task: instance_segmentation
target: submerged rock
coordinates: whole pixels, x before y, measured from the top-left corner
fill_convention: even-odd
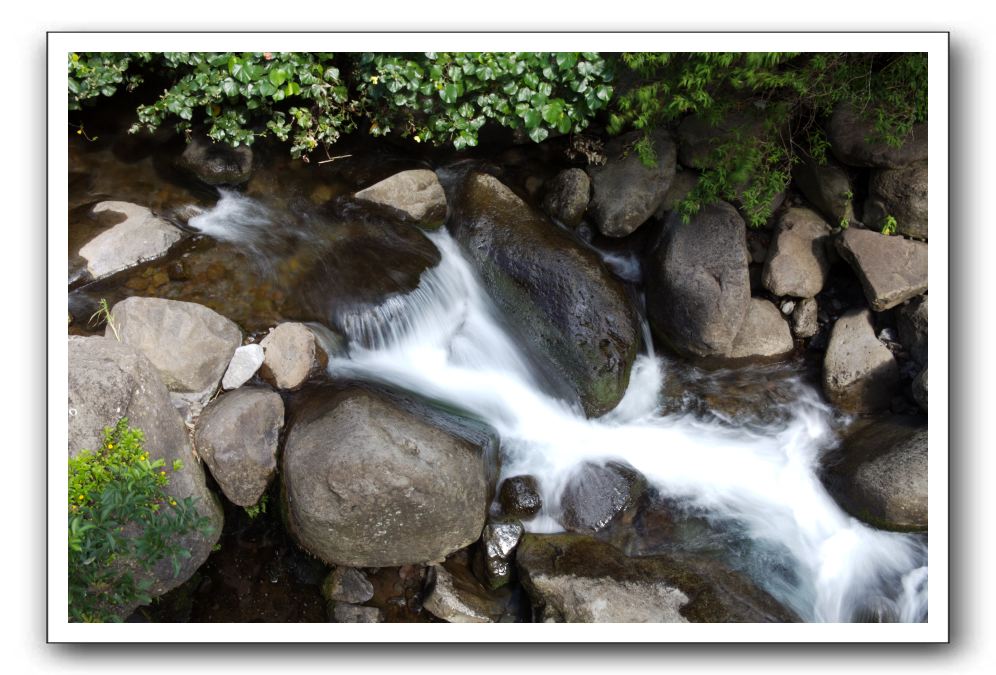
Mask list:
[[[155,216],[148,208],[127,202],[105,201],[93,206],[93,213],[111,212],[123,215],[125,219],[97,235],[79,249],[79,254],[86,262],[86,270],[93,279],[101,279],[139,264],[165,255],[174,244],[183,238],[183,233],[176,227],[164,220]]]
[[[909,419],[891,418],[886,420],[873,422],[846,437],[833,462],[827,466],[824,481],[845,510],[868,523],[880,528],[903,531],[926,531],[928,523],[928,430]]]
[[[590,168],[592,188],[592,199],[589,209],[593,221],[603,235],[614,237],[622,237],[632,233],[652,216],[661,205],[674,177],[676,169],[676,146],[667,131],[657,130],[649,135],[657,162],[652,166],[646,166],[632,146],[643,137],[643,132],[636,132],[615,138],[605,147],[608,160],[604,165]]]
[[[892,353],[876,336],[870,311],[866,310],[850,310],[836,320],[832,330],[823,365],[823,390],[829,400],[842,409],[855,412],[868,412],[888,408],[899,380],[898,366]]]
[[[455,237],[479,272],[484,285],[509,323],[523,337],[526,347],[562,381],[569,382],[577,392],[586,413],[593,417],[611,410],[623,397],[640,340],[636,311],[621,283],[606,269],[597,253],[580,245],[574,238],[534,211],[493,176],[476,173],[469,176],[459,188],[459,198],[450,222]]]
[[[432,562],[479,539],[490,501],[488,476],[495,472],[486,453],[466,440],[436,427],[379,394],[357,388],[310,398],[291,426],[284,448],[282,477],[287,509],[288,527],[301,546],[328,563],[353,567],[385,567]]]
[[[582,170],[578,168],[571,168],[562,171],[554,178],[548,187],[543,202],[543,209],[550,217],[559,221],[568,227],[576,227],[581,221],[588,206],[591,189],[591,182],[589,176]]]
[[[927,244],[895,236],[889,236],[867,230],[847,229],[835,238],[835,245],[842,258],[850,265],[860,280],[871,308],[877,312],[889,309],[925,292],[928,287],[928,253]]]
[[[505,479],[500,486],[499,499],[503,513],[512,517],[527,519],[537,514],[543,505],[536,479],[529,475],[520,475]]]
[[[864,114],[849,103],[842,103],[835,108],[830,120],[828,130],[828,138],[833,154],[842,162],[851,166],[898,168],[905,167],[917,162],[926,160],[928,155],[928,128],[926,123],[914,125],[910,134],[899,148],[889,145],[875,128],[875,120],[873,116]]]
[[[204,472],[194,453],[183,421],[171,402],[166,386],[154,365],[138,350],[111,337],[72,337],[68,338],[68,456],[75,456],[84,449],[98,450],[103,440],[103,428],[114,425],[121,417],[128,417],[130,427],[142,429],[150,459],[162,458],[170,468],[176,459],[184,466],[178,471],[170,471],[165,493],[179,501],[193,497],[198,514],[208,519],[209,532],[194,531],[183,536],[178,543],[190,553],[190,558],[182,559],[179,573],[175,575],[170,560],[159,561],[149,573],[139,571],[135,565],[136,581],[147,580],[152,584],[148,595],[157,597],[187,581],[207,558],[221,534],[223,515],[220,503],[207,487]],[[123,618],[136,608],[137,604],[119,609]]]
[[[201,136],[195,136],[190,140],[177,162],[180,167],[189,171],[206,184],[214,186],[221,185],[239,185],[248,181],[252,173],[253,163],[253,152],[247,145],[233,147],[225,143],[216,142]]]
[[[750,304],[750,291],[745,223],[734,207],[722,201],[703,207],[687,224],[674,212],[668,219],[664,235],[647,268],[647,306],[650,323],[656,334],[680,354],[693,357],[706,357],[727,352],[740,330]]]
[[[560,520],[565,529],[572,532],[591,533],[604,529],[611,521],[625,510],[633,508],[646,487],[646,481],[642,475],[630,466],[611,461],[603,465],[586,461],[573,473],[560,495],[561,516]]]
[[[526,534],[516,553],[517,567],[524,586],[532,601],[535,620],[550,622],[663,622],[674,623],[697,622],[793,622],[799,619],[742,576],[714,561],[687,557],[651,556],[630,559],[610,545],[581,535],[548,535]]]
[[[356,193],[356,199],[368,201],[391,207],[402,211],[423,227],[434,228],[441,226],[447,215],[447,204],[443,189],[435,173],[427,169],[415,169],[398,173]]]
[[[265,388],[244,387],[215,399],[205,407],[197,423],[194,439],[198,453],[207,465],[227,498],[236,505],[247,507],[257,504],[275,475],[277,467],[276,455],[279,437],[284,421],[284,405],[279,395]]]
[[[790,208],[783,213],[778,220],[765,263],[762,278],[764,286],[776,296],[792,296],[802,298],[814,298],[822,289],[829,273],[830,263],[824,246],[829,243],[830,227],[816,212],[802,208]]]
[[[318,343],[315,336],[308,327],[300,323],[286,322],[278,325],[260,341],[260,346],[265,354],[260,373],[263,378],[279,389],[292,390],[300,388],[313,376],[323,371],[328,362],[328,356]]]
[[[196,416],[215,392],[235,352],[242,342],[242,333],[235,323],[206,307],[193,303],[149,297],[130,297],[114,305],[111,311],[112,323],[104,330],[107,337],[119,337],[121,341],[138,349],[155,365],[169,390],[174,403],[188,418]]]

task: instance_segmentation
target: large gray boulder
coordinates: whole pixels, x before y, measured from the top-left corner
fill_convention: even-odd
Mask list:
[[[668,218],[663,238],[648,264],[647,274],[647,306],[650,323],[656,334],[676,351],[686,356],[703,357],[724,353],[729,350],[743,323],[750,301],[750,291],[745,223],[734,207],[723,201],[703,207],[687,224],[675,213]]]
[[[846,437],[840,450],[826,469],[824,479],[830,491],[846,511],[879,528],[903,531],[926,531],[928,523],[928,436],[926,427],[921,426],[914,420],[896,417],[870,423]]]
[[[182,537],[178,543],[191,554],[181,562],[180,574],[174,575],[170,560],[161,561],[151,572],[137,577],[151,582],[150,595],[156,597],[178,586],[188,579],[207,558],[221,534],[223,517],[220,503],[207,487],[204,472],[193,450],[183,421],[171,402],[169,394],[158,371],[150,361],[135,348],[108,337],[83,337],[69,336],[68,341],[68,456],[76,456],[82,450],[98,450],[103,440],[103,429],[126,417],[130,426],[142,430],[151,460],[162,458],[171,470],[175,460],[181,460],[183,467],[178,471],[169,470],[166,492],[178,501],[193,497],[197,513],[209,520],[210,533],[193,532]],[[136,607],[120,607],[120,614],[124,617]]]
[[[423,227],[432,228],[439,227],[446,218],[447,204],[443,189],[434,171],[426,169],[415,169],[398,173],[356,193],[356,199],[368,201],[391,207],[402,211]]]
[[[560,521],[566,530],[581,533],[594,533],[603,529],[622,512],[635,506],[646,487],[646,479],[632,467],[615,462],[600,463],[584,462],[572,474],[560,495]]]
[[[301,546],[328,563],[353,567],[384,567],[433,562],[479,539],[490,501],[488,454],[467,440],[435,426],[377,394],[359,388],[310,398],[305,409],[297,414],[286,439],[282,465],[282,475],[288,527]]]
[[[839,317],[833,327],[824,359],[822,380],[823,390],[829,400],[842,409],[857,412],[870,412],[887,408],[899,382],[899,369],[891,352],[876,336],[869,310],[852,310]]]
[[[607,162],[603,165],[590,168],[592,187],[592,199],[589,209],[592,219],[602,234],[612,237],[621,237],[630,234],[650,218],[657,211],[664,199],[676,171],[676,145],[667,132],[659,129],[650,135],[656,159],[654,166],[647,167],[631,147],[641,137],[643,132],[636,132],[615,138],[606,146]]]
[[[239,185],[248,181],[252,173],[253,163],[253,152],[246,144],[235,147],[200,136],[194,136],[187,145],[176,163],[208,185]]]
[[[793,622],[799,619],[739,574],[713,561],[683,557],[653,556],[629,558],[610,545],[585,536],[572,534],[548,535],[526,534],[518,546],[516,561],[521,580],[532,602],[535,620],[547,622],[679,623],[696,622]]]
[[[194,440],[198,453],[207,465],[227,498],[236,505],[247,507],[257,504],[275,475],[277,467],[276,455],[280,432],[284,422],[284,406],[281,397],[267,388],[243,387],[217,398],[205,407],[196,425]]]
[[[166,254],[173,245],[183,238],[183,233],[176,227],[153,214],[148,208],[127,202],[115,201],[104,201],[94,206],[92,210],[94,214],[108,212],[124,216],[123,220],[100,233],[79,249],[79,255],[86,261],[86,270],[93,279],[101,279],[144,262],[158,258]]]
[[[831,223],[836,227],[842,226],[846,227],[857,222],[855,217],[853,199],[853,186],[848,172],[830,158],[824,164],[809,156],[803,156],[801,161],[793,167],[792,173],[794,182],[809,202]]]
[[[779,361],[791,354],[794,348],[794,344],[789,324],[775,305],[764,298],[751,298],[749,307],[741,328],[729,349],[722,353],[717,359],[732,365],[742,365],[748,363],[769,363]]]
[[[543,200],[543,210],[552,218],[559,221],[569,227],[575,227],[580,223],[589,204],[591,188],[591,181],[587,173],[578,168],[570,168],[562,171],[552,180],[548,187]]]
[[[791,296],[803,298],[814,298],[822,289],[829,273],[830,265],[826,249],[831,231],[831,226],[815,212],[804,208],[789,208],[778,219],[761,276],[764,287],[777,296]]]
[[[909,352],[916,363],[922,366],[926,366],[928,362],[928,295],[924,295],[913,299],[900,308],[897,319],[897,325],[900,342]]]
[[[534,211],[492,175],[472,174],[461,184],[450,224],[454,235],[478,271],[487,291],[514,329],[523,337],[526,346],[550,371],[554,379],[569,383],[578,395],[588,416],[597,416],[614,408],[625,392],[640,340],[637,313],[623,285],[607,270],[596,252],[579,244],[574,238]]]
[[[109,324],[104,333],[108,337],[118,336],[121,341],[136,348],[154,364],[170,392],[175,405],[189,418],[196,415],[215,392],[242,338],[241,330],[235,323],[208,308],[198,304],[157,298],[131,297],[115,304],[111,311],[113,327]]]
[[[924,162],[900,169],[882,169],[874,172],[869,181],[869,194],[865,202],[864,221],[870,227],[880,230],[886,216],[892,215],[896,221],[896,232],[917,239],[927,240],[928,236],[928,164]]]
[[[286,322],[278,325],[261,340],[260,345],[263,349],[264,357],[260,372],[262,378],[281,390],[292,390],[300,388],[312,377],[322,372],[328,362],[328,356],[317,340],[313,332],[304,323]]]
[[[828,136],[833,154],[842,162],[850,166],[867,167],[903,168],[917,162],[926,160],[928,155],[928,128],[926,123],[914,125],[910,134],[899,148],[888,145],[875,128],[875,121],[872,115],[863,114],[852,105],[847,103],[842,103],[836,107],[831,117],[828,128]]]
[[[870,306],[875,311],[887,310],[925,292],[928,287],[928,251],[926,243],[910,240],[897,236],[889,236],[871,231],[851,228],[841,233],[835,239],[835,245],[842,258],[851,266],[861,282]]]

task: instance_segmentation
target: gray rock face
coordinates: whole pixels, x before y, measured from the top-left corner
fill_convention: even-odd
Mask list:
[[[554,178],[548,187],[543,203],[543,210],[551,217],[570,227],[575,227],[580,223],[589,204],[591,188],[591,182],[589,176],[580,168],[571,168],[562,171]]]
[[[331,564],[355,567],[385,567],[432,562],[476,541],[481,534],[490,500],[485,453],[465,440],[426,423],[422,419],[371,392],[354,389],[308,400],[310,407],[296,417],[285,444],[282,475],[287,509],[288,527],[302,547]]]
[[[912,392],[914,399],[922,410],[926,412],[928,409],[928,378],[926,367],[912,382]]]
[[[551,372],[552,378],[569,383],[577,393],[588,416],[598,416],[614,408],[624,394],[640,340],[636,312],[624,287],[604,266],[599,256],[530,208],[498,180],[489,175],[473,174],[464,181],[450,223],[455,237],[476,268],[491,297],[515,330],[523,337],[526,346]]]
[[[737,363],[768,363],[781,360],[790,354],[795,348],[788,322],[783,317],[777,307],[769,301],[761,298],[751,298],[747,314],[740,330],[729,350],[722,355],[722,359]]]
[[[524,532],[522,524],[516,521],[494,521],[489,523],[483,528],[481,540],[483,545],[485,557],[485,569],[491,588],[497,588],[506,584],[511,576],[514,551]]]
[[[926,366],[928,361],[928,295],[923,295],[912,300],[900,308],[897,321],[900,342],[908,349],[913,359],[921,366]]]
[[[261,376],[276,387],[283,390],[293,390],[301,387],[312,376],[320,372],[328,364],[328,356],[318,344],[314,335],[308,327],[300,323],[286,322],[278,325],[260,341],[260,345],[264,353],[264,359],[260,372]]]
[[[778,221],[769,249],[762,276],[763,286],[778,296],[791,296],[803,298],[812,298],[822,290],[827,278],[830,266],[825,247],[828,243],[831,227],[815,212],[802,208],[791,208],[784,212]]]
[[[815,298],[804,298],[796,306],[792,314],[792,329],[793,335],[797,338],[809,338],[815,335],[819,328],[818,319],[818,305]]]
[[[842,258],[847,261],[860,279],[871,308],[876,311],[884,311],[925,292],[928,287],[928,259],[927,244],[894,236],[887,236],[868,230],[848,229],[835,238],[835,245]]]
[[[360,606],[347,603],[335,603],[332,609],[331,616],[332,622],[337,623],[380,623],[384,621],[383,611],[375,607]]]
[[[918,426],[914,421],[901,418],[892,418],[882,421],[873,422],[844,439],[840,461],[827,467],[827,474],[824,478],[829,490],[849,513],[879,528],[904,531],[926,531],[928,523],[928,436],[926,428]]]
[[[831,223],[836,227],[845,222],[849,225],[856,222],[853,205],[853,188],[850,177],[845,169],[830,159],[822,165],[811,157],[804,157],[802,161],[793,168],[793,179],[807,200]]]
[[[238,347],[235,351],[222,379],[222,389],[231,390],[242,386],[258,371],[264,360],[264,349],[258,344],[251,344]]]
[[[686,224],[675,213],[669,217],[663,239],[651,259],[647,271],[647,307],[651,326],[660,337],[675,350],[687,356],[702,357],[721,354],[729,350],[744,321],[750,301],[750,290],[744,221],[731,205],[722,202],[704,207]]]
[[[512,517],[527,519],[538,513],[542,506],[542,501],[536,480],[533,476],[525,475],[511,477],[503,481],[499,490],[499,499],[503,513]]]
[[[865,203],[864,219],[866,224],[873,229],[881,229],[881,224],[887,215],[892,215],[896,220],[896,231],[900,234],[923,240],[928,239],[928,169],[926,161],[903,169],[884,169],[874,172],[869,181],[869,195]]]
[[[604,529],[613,519],[627,509],[633,508],[646,487],[646,482],[642,475],[631,467],[614,462],[601,465],[585,461],[568,481],[560,496],[561,515],[560,520],[565,529],[572,532],[591,533]]]
[[[646,167],[637,154],[628,147],[641,137],[642,132],[636,132],[613,139],[606,147],[607,163],[590,169],[593,191],[590,211],[592,219],[602,234],[612,237],[621,237],[630,234],[650,218],[659,208],[669,188],[676,171],[676,144],[665,131],[655,131],[651,136],[657,162],[654,167]]]
[[[206,406],[197,423],[194,440],[197,450],[225,495],[232,503],[245,507],[257,504],[275,475],[277,467],[276,457],[280,431],[284,422],[284,405],[279,395],[264,388],[244,387],[219,397]]]
[[[123,215],[125,219],[102,232],[80,248],[79,255],[86,260],[86,271],[95,279],[100,279],[143,262],[161,257],[177,242],[183,237],[183,233],[176,227],[152,214],[148,208],[127,202],[105,201],[94,206],[93,213],[111,212]]]
[[[824,392],[829,400],[842,409],[857,412],[869,412],[887,408],[899,381],[898,366],[890,350],[876,338],[869,310],[851,310],[840,317],[834,325],[824,359],[822,384]]]
[[[242,339],[241,331],[236,324],[210,309],[198,304],[157,298],[131,297],[116,304],[111,312],[120,340],[138,349],[155,365],[171,393],[174,404],[188,417],[196,415],[214,393]],[[108,325],[104,336],[114,337],[113,329]]]
[[[326,600],[337,602],[359,604],[369,601],[374,595],[374,587],[361,570],[347,567],[336,567],[328,576],[322,584],[322,595]]]
[[[423,169],[402,171],[356,193],[355,198],[393,207],[407,214],[423,227],[434,228],[439,227],[446,218],[447,204],[444,192],[434,171]]]
[[[526,534],[515,555],[520,577],[533,605],[536,620],[550,622],[684,623],[689,622],[791,622],[799,619],[740,575],[712,561],[660,556],[629,558],[608,544],[580,535],[546,535]]]
[[[828,130],[828,136],[833,154],[842,162],[850,166],[869,167],[901,168],[917,162],[926,160],[928,155],[928,131],[927,124],[915,124],[910,135],[901,147],[895,148],[880,140],[878,132],[874,129],[874,119],[869,119],[862,115],[850,104],[841,104],[833,111]]]
[[[247,182],[252,174],[253,160],[252,149],[244,145],[233,147],[223,143],[216,143],[207,138],[195,136],[188,144],[178,160],[178,165],[194,174],[197,178],[209,185],[238,185]]]
[[[501,614],[502,607],[493,602],[475,580],[468,575],[457,577],[441,565],[434,565],[432,569],[436,578],[423,604],[424,608],[435,616],[451,623],[492,623],[497,621]]]
[[[163,458],[168,466],[179,459],[184,467],[178,472],[170,471],[167,493],[178,501],[191,497],[195,499],[197,512],[208,519],[212,531],[207,535],[196,532],[186,535],[179,543],[191,553],[190,558],[183,560],[179,574],[174,576],[169,560],[160,562],[147,577],[152,583],[150,595],[156,597],[178,586],[188,579],[206,559],[222,531],[222,508],[217,499],[206,486],[204,472],[192,449],[183,421],[170,402],[169,394],[156,368],[137,350],[112,338],[100,337],[83,338],[72,336],[68,339],[69,386],[68,391],[68,456],[76,456],[82,449],[97,450],[103,439],[103,428],[114,425],[120,418],[127,417],[131,426],[142,430],[145,436],[145,446],[151,458]],[[133,607],[122,608],[122,615],[129,614]]]

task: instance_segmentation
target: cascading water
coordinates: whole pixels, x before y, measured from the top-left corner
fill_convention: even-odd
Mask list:
[[[740,428],[683,414],[662,415],[658,404],[668,362],[649,353],[636,359],[627,393],[616,409],[599,419],[586,419],[579,409],[544,392],[455,242],[445,231],[429,235],[442,254],[441,264],[424,274],[417,290],[371,309],[339,318],[350,342],[348,355],[330,360],[330,373],[391,384],[462,409],[494,426],[502,440],[502,476],[529,473],[537,478],[544,496],[544,511],[524,525],[531,531],[558,531],[558,495],[574,469],[583,461],[621,460],[640,470],[659,492],[748,543],[743,569],[772,594],[809,621],[851,621],[863,612],[910,623],[927,619],[927,548],[922,537],[874,530],[841,511],[816,477],[820,452],[833,445],[832,412],[811,388],[798,382],[796,395],[779,422]]]

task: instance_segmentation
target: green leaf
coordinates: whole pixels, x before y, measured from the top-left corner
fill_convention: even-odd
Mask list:
[[[554,125],[559,122],[563,113],[563,105],[561,99],[555,99],[542,107],[541,110],[543,119],[550,125]]]
[[[536,127],[528,132],[529,137],[536,143],[540,143],[548,137],[548,132],[546,128],[540,127]]]
[[[458,90],[457,85],[453,83],[449,83],[443,87],[443,89],[439,90],[439,96],[445,103],[450,104],[454,103],[457,99],[458,95]]]
[[[521,114],[527,130],[533,130],[539,127],[542,118],[540,111],[533,109],[528,109]]]
[[[275,88],[280,87],[287,79],[287,72],[281,68],[271,69],[269,73],[269,81],[273,86]]]

